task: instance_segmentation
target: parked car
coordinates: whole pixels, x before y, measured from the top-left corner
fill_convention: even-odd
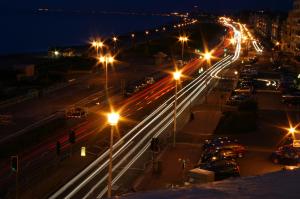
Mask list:
[[[225,103],[228,105],[236,106],[243,102],[244,101],[250,98],[250,95],[244,94],[237,94],[232,96],[231,96],[227,102]]]
[[[293,147],[292,145],[285,145],[278,148],[278,149],[271,154],[271,161],[276,164],[293,165],[297,165],[300,161],[300,148]]]
[[[66,115],[67,118],[82,118],[87,116],[87,112],[84,108],[78,107],[77,107],[67,110]]]
[[[205,140],[205,143],[203,145],[202,150],[205,151],[209,148],[217,146],[228,143],[237,143],[237,141],[235,138],[234,140],[229,138],[230,137],[217,137],[207,140]]]
[[[231,149],[217,149],[214,151],[209,151],[202,153],[200,161],[202,163],[207,163],[220,160],[231,160],[235,161],[237,157],[236,153]]]
[[[295,92],[291,92],[283,94],[282,95],[282,102],[286,104],[296,105],[300,104],[300,92],[298,91],[293,91]]]
[[[235,154],[235,156],[240,158],[243,157],[246,151],[246,148],[237,142],[237,140],[232,140],[228,138],[220,138],[222,139],[214,140],[212,141],[205,144],[204,144],[203,148],[203,152],[207,153],[210,152],[214,152],[215,150],[219,150],[223,149],[223,150],[227,149],[231,149]]]
[[[235,161],[225,160],[217,160],[219,161],[215,161],[207,163],[203,163],[198,166],[201,170],[202,169],[215,172],[215,180],[220,180],[225,179],[231,177],[239,177],[240,175],[239,167]]]

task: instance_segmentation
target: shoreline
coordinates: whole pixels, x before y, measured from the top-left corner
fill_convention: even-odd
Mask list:
[[[26,17],[25,26],[19,28],[33,27],[29,32],[25,28],[23,39],[29,38],[30,43],[21,41],[22,38],[17,39],[21,42],[20,49],[15,44],[3,43],[3,49],[0,49],[0,56],[24,54],[40,54],[46,52],[49,48],[57,46],[62,47],[79,47],[84,46],[86,42],[92,38],[99,36],[99,37],[108,38],[116,35],[120,35],[120,37],[127,36],[134,32],[135,33],[142,32],[147,29],[154,29],[173,24],[182,19],[181,17],[169,16],[171,17],[156,15],[144,15],[116,14],[108,13],[110,14],[91,14],[87,15],[75,14],[80,18],[71,19],[72,13],[70,14],[45,12],[37,13],[32,12],[28,14],[18,14],[3,17],[13,18],[18,21],[23,18],[23,15]],[[19,30],[10,27],[4,35],[7,38],[14,36],[14,32]],[[116,26],[107,23],[107,17],[112,18],[112,22]],[[48,29],[44,24],[55,22]],[[145,18],[146,23],[141,22],[140,17]],[[75,28],[78,24],[79,30],[75,32]],[[37,41],[29,37],[38,37]],[[65,27],[70,23],[70,29]],[[62,21],[57,24],[55,24],[56,21]],[[10,31],[13,34],[6,34]],[[41,40],[42,37],[46,38],[45,40]],[[101,15],[106,17],[102,19]],[[67,16],[65,20],[64,14]]]

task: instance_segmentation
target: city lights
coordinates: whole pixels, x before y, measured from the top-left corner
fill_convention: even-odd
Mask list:
[[[211,60],[212,56],[212,53],[210,52],[208,52],[204,54],[204,59],[208,61]]]
[[[179,79],[180,81],[181,76],[181,72],[179,71],[177,71],[173,73],[173,76],[174,80],[178,81]]]
[[[107,117],[108,123],[112,126],[113,126],[117,125],[120,117],[119,113],[115,112],[112,112],[108,114]]]

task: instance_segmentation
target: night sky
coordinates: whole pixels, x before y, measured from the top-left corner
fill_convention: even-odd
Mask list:
[[[97,10],[120,11],[158,11],[156,12],[188,10],[194,6],[194,5],[198,5],[201,9],[209,11],[224,11],[246,9],[260,9],[281,10],[286,11],[292,7],[292,0],[105,0],[107,1],[101,0],[28,0],[24,1],[20,0],[1,0],[0,5],[1,9],[13,8],[20,9],[30,9],[40,7],[58,8],[71,9],[93,9]]]

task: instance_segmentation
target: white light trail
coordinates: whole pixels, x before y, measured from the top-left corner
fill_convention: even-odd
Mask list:
[[[124,166],[122,170],[113,178],[113,183],[116,183],[119,179],[142,154],[148,149],[150,141],[154,134],[156,137],[163,133],[173,121],[173,110],[174,96],[173,96],[155,110],[129,132],[114,145],[114,150],[116,150],[113,156],[114,161],[118,157],[122,157],[113,167],[114,172],[119,166],[127,162],[130,156],[132,160]],[[203,92],[212,79],[212,77],[217,77],[218,73],[239,58],[241,47],[241,33],[232,25],[228,23],[229,26],[234,30],[237,43],[234,56],[227,56],[192,81],[178,92],[178,99],[180,103],[177,108],[178,109],[178,113],[177,117],[181,115],[184,110]],[[77,181],[81,182],[73,188],[71,192],[64,198],[71,198],[82,189],[102,171],[108,166],[108,151],[107,151],[66,184],[50,197],[50,199],[61,198],[59,196],[75,185]],[[88,198],[97,187],[104,183],[107,175],[101,177],[101,180],[92,187],[89,192],[85,194],[84,198]],[[105,187],[97,197],[102,197],[107,191],[106,185]],[[142,136],[142,139],[138,139],[138,136]],[[147,130],[150,126],[154,126],[152,128]],[[136,153],[138,149],[140,151]],[[80,180],[81,178],[85,179]]]

